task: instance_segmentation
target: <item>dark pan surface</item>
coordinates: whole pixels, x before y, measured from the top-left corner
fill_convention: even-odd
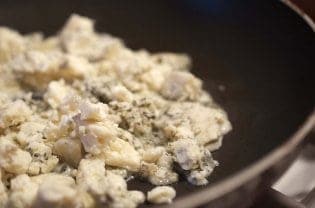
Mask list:
[[[97,29],[123,38],[131,48],[146,48],[152,51],[164,51],[185,52],[193,56],[194,66],[193,71],[204,80],[204,87],[211,92],[217,102],[228,112],[234,128],[232,132],[226,137],[222,148],[215,153],[215,158],[219,160],[221,165],[215,171],[211,178],[211,182],[220,180],[251,164],[282,143],[296,130],[313,108],[315,103],[315,52],[315,36],[300,17],[281,3],[273,0],[257,1],[223,1],[215,0],[210,3],[198,4],[205,1],[184,1],[134,1],[107,1],[101,0],[68,2],[56,1],[38,1],[34,4],[27,4],[16,1],[0,1],[0,24],[9,26],[25,32],[40,30],[50,34],[58,30],[70,13],[75,12],[96,19]],[[180,182],[176,185],[182,195],[200,189],[188,185],[184,182]],[[219,91],[219,85],[225,85],[225,91]],[[146,186],[143,182],[136,186]]]

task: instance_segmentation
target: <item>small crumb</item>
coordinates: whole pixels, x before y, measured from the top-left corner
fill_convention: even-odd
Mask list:
[[[152,189],[152,190],[147,193],[147,200],[152,203],[158,204],[165,203],[171,203],[174,198],[175,198],[176,194],[176,193],[175,189],[169,186],[159,186]]]

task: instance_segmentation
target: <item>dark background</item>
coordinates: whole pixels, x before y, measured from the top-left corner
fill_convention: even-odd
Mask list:
[[[291,0],[291,1],[303,10],[314,20],[315,20],[315,1],[313,0]]]

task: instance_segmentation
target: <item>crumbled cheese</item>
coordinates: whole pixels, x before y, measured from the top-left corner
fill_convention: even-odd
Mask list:
[[[87,18],[76,15],[72,15],[66,23],[63,28],[60,35],[60,41],[63,47],[68,53],[84,57],[90,60],[96,60],[100,59],[104,57],[109,47],[115,44],[120,44],[120,41],[108,35],[96,35],[94,31],[94,22]]]
[[[11,140],[8,138],[3,137],[1,138],[0,136],[0,167],[10,173],[19,174],[26,173],[30,164],[32,160],[31,156],[28,152],[21,149]]]
[[[133,50],[125,46],[123,42],[115,37],[95,31],[93,20],[73,14],[57,35],[45,38],[42,33],[32,33],[23,36],[16,32],[0,26],[0,207],[15,208],[70,207],[90,208],[97,207],[119,207],[134,208],[143,203],[146,198],[143,192],[136,190],[128,190],[127,182],[136,178],[146,180],[157,187],[148,192],[147,200],[152,203],[171,203],[176,194],[175,190],[167,185],[173,184],[179,180],[178,169],[182,169],[189,183],[196,185],[208,184],[208,178],[218,164],[210,154],[221,146],[223,137],[231,130],[231,125],[226,114],[202,87],[202,81],[190,73],[191,61],[187,55],[171,53],[151,53],[145,50]]]
[[[17,141],[20,145],[24,147],[25,146],[31,142],[34,141],[39,141],[43,138],[43,134],[42,134],[46,126],[44,122],[40,119],[38,120],[42,122],[38,122],[32,121],[25,122],[22,124],[21,124],[19,133],[17,135]]]
[[[0,63],[6,62],[7,61],[14,57],[16,55],[22,52],[25,48],[25,41],[24,41],[22,36],[17,32],[6,27],[0,27],[0,41],[1,39],[0,46]]]
[[[147,149],[143,152],[142,156],[143,160],[147,162],[154,163],[160,158],[165,151],[165,148],[163,147],[152,147]]]
[[[140,165],[140,161],[141,159],[139,154],[134,148],[134,147],[127,142],[121,139],[117,138],[113,139],[108,142],[108,145],[106,145],[102,155],[103,156],[106,163],[107,164],[114,166],[125,168],[132,171],[136,171],[139,169]]]
[[[51,175],[47,177],[46,177],[44,181],[40,184],[36,198],[33,207],[36,208],[49,207],[47,208],[60,207],[75,207],[80,206],[80,198],[76,197],[78,196],[78,192],[75,188],[75,182],[71,177],[59,175]]]
[[[121,85],[115,85],[117,86],[113,86],[110,90],[109,98],[115,101],[125,102],[129,102],[133,100],[133,96],[131,92],[125,87]]]
[[[0,92],[0,106],[2,106],[6,105],[10,98],[9,97],[6,93],[2,92]],[[0,87],[2,87],[1,85]]]
[[[37,175],[41,173],[48,173],[52,171],[56,166],[58,164],[59,160],[56,156],[52,154],[52,150],[49,146],[44,143],[40,141],[32,141],[26,146],[26,150],[30,153],[32,157],[32,161],[29,165],[28,172],[31,175]]]
[[[47,86],[48,83],[53,80],[58,78],[58,71],[65,61],[62,53],[58,51],[53,51],[45,53],[38,51],[32,51],[32,50],[18,55],[11,60],[8,65],[12,70],[20,81],[36,89],[42,89]]]
[[[173,199],[174,199],[176,195],[176,191],[172,187],[168,186],[158,186],[147,193],[147,200],[152,203],[158,204],[165,203],[171,203]]]
[[[6,188],[2,181],[1,172],[1,168],[0,170],[0,207],[5,207],[6,204],[8,199],[8,196]]]
[[[11,187],[11,192],[9,196],[8,205],[8,207],[16,207],[20,208],[25,207],[31,207],[36,196],[38,188],[38,184],[33,181],[32,180],[28,175],[24,174],[22,174],[12,179],[10,187]]]
[[[108,112],[108,107],[106,104],[100,103],[95,104],[88,101],[84,102],[83,101],[79,107],[81,113],[80,115],[80,119],[83,120],[90,120],[101,121],[105,119]]]
[[[144,82],[153,90],[157,91],[161,90],[162,87],[165,81],[165,80],[169,79],[167,77],[169,73],[170,73],[172,69],[168,66],[166,65],[163,65],[155,67],[149,71],[146,72],[141,75],[140,79]]]
[[[11,68],[12,66],[13,71],[20,73],[47,73],[57,71],[59,67],[63,64],[63,57],[62,53],[57,51],[53,51],[48,53],[44,53],[39,51],[28,51],[19,55],[14,58],[10,64]]]
[[[15,99],[23,94],[21,91],[21,87],[22,88],[19,83],[16,79],[15,75],[13,74],[11,70],[6,67],[1,65],[1,62],[0,64],[0,74],[1,72],[0,81],[0,90],[1,88],[0,95],[0,106],[2,106],[9,102],[10,101]]]
[[[197,140],[187,139],[181,139],[171,143],[172,149],[174,153],[175,159],[175,161],[179,163],[179,164],[183,170],[190,170],[196,168],[202,156],[202,154],[201,150],[196,141]]]
[[[76,179],[78,185],[83,187],[87,190],[95,194],[104,194],[106,190],[105,171],[105,163],[103,160],[97,159],[82,159],[80,162],[78,169],[78,173]]]
[[[129,191],[127,194],[129,195],[126,197],[130,199],[130,201],[134,202],[135,206],[136,205],[144,203],[145,199],[145,195],[142,192],[138,191]]]
[[[66,80],[72,80],[77,78],[81,78],[88,74],[92,72],[92,67],[86,59],[72,55],[66,55],[59,51],[55,50],[45,52],[37,50],[32,50],[24,52],[18,55],[8,63],[8,67],[14,72],[16,77],[22,82],[27,85],[35,89],[41,90],[45,88],[50,81],[56,80],[62,78]]]
[[[71,80],[75,77],[77,78],[81,78],[90,74],[88,73],[92,73],[93,68],[91,64],[85,59],[84,58],[72,55],[66,55],[65,57],[65,61],[63,65],[59,71],[60,77],[62,77],[67,80]]]
[[[107,172],[106,176],[107,186],[107,195],[113,199],[112,206],[115,207],[123,207],[132,208],[137,207],[137,205],[144,202],[145,198],[144,194],[142,192],[138,191],[128,191],[126,182],[123,177],[119,175],[111,173],[112,172]]]
[[[60,113],[63,114],[67,114],[72,113],[74,114],[79,112],[79,109],[78,109],[81,102],[81,97],[75,94],[68,94],[63,100],[62,104],[59,107]]]
[[[116,113],[121,117],[121,122],[122,120],[130,132],[134,133],[137,136],[141,136],[146,135],[144,136],[152,135],[152,131],[154,119],[157,117],[157,111],[156,106],[153,100],[146,98],[131,102],[133,103],[119,102],[112,102],[110,103],[112,107],[113,108],[114,108]]]
[[[83,159],[80,163],[76,179],[79,186],[82,187],[89,192],[94,196],[102,196],[106,195],[112,197],[113,203],[113,207],[119,206],[124,207],[136,207],[136,205],[144,202],[145,198],[143,193],[138,191],[128,191],[126,182],[122,176],[115,174],[110,171],[105,171],[105,164],[103,160],[97,159]],[[97,203],[102,203],[106,202],[106,199],[100,198],[96,199]]]
[[[214,160],[213,159],[211,154],[209,150],[207,149],[203,149],[202,152],[202,156],[199,162],[199,166],[198,168],[191,171],[187,178],[187,179],[191,184],[198,185],[204,185],[208,183],[208,177],[213,171],[216,166],[218,166],[218,162]]]
[[[155,163],[142,162],[141,167],[140,173],[141,173],[143,177],[148,178],[148,179],[152,184],[157,185],[166,185],[171,184],[177,181],[178,181],[178,174],[173,171],[173,159],[171,155],[165,152],[164,152]]]
[[[115,137],[116,131],[115,133],[116,126],[110,122],[95,122],[97,123],[86,124],[88,125],[79,126],[79,131],[80,139],[86,152],[87,152],[91,153],[95,155],[100,153],[105,146],[107,146],[110,140],[114,140],[116,136]]]
[[[63,101],[66,96],[71,92],[70,88],[66,86],[64,80],[61,80],[57,81],[52,81],[49,83],[47,91],[44,96],[45,101],[53,108],[57,108]]]
[[[3,129],[8,127],[17,125],[27,120],[28,118],[31,114],[32,113],[31,110],[27,104],[21,100],[16,100],[16,101],[9,103],[3,107],[1,105],[0,108],[0,130],[1,128]]]
[[[163,95],[166,99],[175,100],[196,100],[200,95],[202,91],[201,90],[201,81],[195,77],[191,74],[187,72],[178,71],[174,71],[169,74],[165,80],[165,81],[162,86],[161,91],[162,97]]]
[[[206,107],[202,105],[197,103],[184,102],[182,103],[175,103],[170,106],[165,115],[156,123],[163,128],[164,132],[168,137],[177,139],[184,138],[195,138],[199,144],[204,145],[216,142],[221,139],[222,136],[231,130],[231,125],[227,119],[227,116],[225,112],[219,109]]]

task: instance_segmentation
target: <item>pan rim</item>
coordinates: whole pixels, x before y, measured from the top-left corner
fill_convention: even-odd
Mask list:
[[[292,10],[296,13],[309,25],[311,29],[315,32],[315,23],[313,19],[300,8],[294,3],[290,0],[280,0],[280,2],[281,2]]]
[[[289,137],[288,141],[276,148],[253,164],[239,171],[225,179],[216,183],[205,189],[181,198],[174,201],[172,207],[184,208],[187,207],[193,207],[201,205],[216,199],[240,187],[244,184],[252,180],[259,175],[270,168],[276,163],[285,157],[297,147],[312,130],[315,125],[315,108],[313,111],[293,135]]]
[[[286,142],[278,147],[274,149],[269,153],[260,159],[256,162],[250,165],[230,176],[212,185],[205,189],[181,198],[175,199],[171,206],[181,208],[196,207],[211,201],[217,199],[222,196],[235,190],[240,187],[245,183],[250,181],[267,170],[279,161],[290,154],[304,139],[312,130],[315,126],[315,106],[312,112],[306,117],[304,121],[291,136],[289,136]],[[315,32],[315,22],[301,9],[296,5],[289,0],[282,0],[278,1],[285,5],[294,12],[300,16],[311,29]],[[161,207],[167,207],[166,205]]]

